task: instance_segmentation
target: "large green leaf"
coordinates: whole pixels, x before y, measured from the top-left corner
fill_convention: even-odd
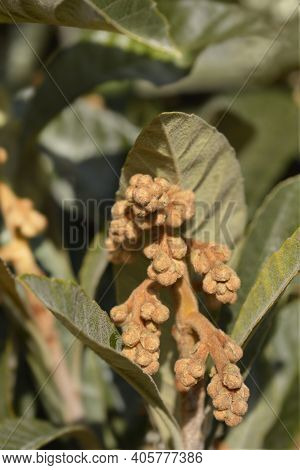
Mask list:
[[[29,135],[35,134],[60,111],[77,97],[91,90],[95,86],[111,80],[129,80],[142,79],[150,81],[157,85],[161,85],[176,80],[185,74],[185,70],[179,68],[170,63],[154,60],[144,55],[127,52],[115,47],[102,46],[95,42],[83,41],[73,46],[59,51],[47,66],[47,73],[43,82],[30,102],[25,119],[28,126],[25,132]]]
[[[97,448],[99,447],[95,447],[95,439],[88,429],[81,425],[72,425],[59,428],[54,426],[48,422],[36,419],[28,419],[20,417],[22,418],[6,419],[0,422],[0,449],[5,450],[33,450],[42,448],[54,440],[65,437],[73,437],[78,439],[84,443],[87,449]],[[88,445],[90,441],[90,446]]]
[[[156,8],[156,3],[152,0],[121,0],[117,1],[107,0],[62,0],[54,2],[48,0],[41,2],[16,0],[2,0],[0,4],[0,22],[34,22],[58,25],[73,26],[81,28],[106,29],[125,34],[137,41],[159,50],[170,54],[174,56],[180,56],[179,52],[172,43],[168,35],[168,25],[165,19]]]
[[[280,439],[277,443],[277,449],[296,446],[293,438],[286,426],[282,413],[291,388],[295,383],[297,372],[297,357],[296,352],[298,348],[299,336],[300,304],[299,299],[285,305],[274,320],[274,329],[264,349],[260,358],[255,364],[248,379],[248,385],[251,389],[250,408],[242,423],[236,428],[232,429],[229,433],[226,441],[230,448],[237,449],[259,449],[264,447],[268,441],[268,436],[275,425]],[[293,407],[298,408],[300,400],[294,396]],[[295,420],[297,421],[297,411],[295,410]]]
[[[133,143],[138,133],[138,128],[132,124],[123,115],[109,110],[104,107],[100,100],[97,102],[97,95],[90,99],[80,98],[76,100],[71,108],[67,107],[58,115],[52,120],[48,124],[39,136],[39,142],[48,154],[63,158],[74,163],[80,163],[89,160],[97,155],[99,147],[107,155],[112,156],[124,150],[128,150]],[[83,122],[93,137],[91,140],[81,122]]]
[[[280,296],[291,281],[299,271],[300,267],[299,251],[300,249],[300,228],[294,234],[283,243],[279,250],[275,251],[263,264],[252,288],[241,309],[233,328],[231,336],[237,342],[241,345],[247,341],[255,328],[263,318],[268,311]]]
[[[258,14],[247,11],[239,5],[224,1],[198,0],[157,0],[158,7],[167,18],[170,24],[170,32],[176,43],[178,48],[187,52],[197,52],[204,49],[208,45],[224,41],[229,38],[257,32],[261,28],[263,23],[262,18],[258,18]]]
[[[136,173],[147,173],[153,176],[159,176],[166,177],[170,182],[178,184],[185,189],[194,190],[196,197],[196,213],[192,221],[188,223],[185,232],[186,236],[196,238],[232,244],[240,237],[243,232],[246,214],[243,189],[243,183],[238,162],[235,158],[234,151],[224,136],[196,115],[175,112],[160,114],[147,126],[141,132],[127,158],[121,174],[119,196],[123,195],[131,176]]]
[[[79,280],[81,285],[90,298],[94,298],[95,296],[97,287],[102,276],[108,264],[108,259],[107,254],[104,243],[105,239],[105,235],[103,231],[101,231],[94,237],[89,247],[88,248],[82,263],[79,273]]]
[[[299,222],[298,218],[300,194],[300,177],[297,176],[286,180],[275,187],[267,197],[257,212],[250,226],[240,254],[239,262],[237,270],[242,282],[241,289],[239,290],[237,302],[232,307],[232,311],[237,315],[249,292],[255,281],[261,267],[264,262],[273,252],[278,250],[284,241],[297,229]]]
[[[236,97],[232,95],[217,96],[208,102],[201,110],[199,114],[212,123],[220,122],[218,126],[219,130],[225,134],[236,151],[241,165],[242,173],[245,179],[245,193],[250,218],[262,199],[282,176],[297,153],[297,107],[289,90],[274,88],[269,90],[257,91],[251,90]],[[238,125],[239,133],[235,132]],[[284,121],[281,116],[285,116]]]
[[[66,209],[66,201],[73,199],[79,199],[89,207],[86,215],[92,219],[96,216],[95,209],[98,214],[98,208],[91,206],[90,200],[95,200],[99,202],[99,216],[103,214],[107,200],[113,198],[118,180],[115,176],[119,174],[122,165],[126,154],[132,145],[138,133],[138,128],[132,124],[121,114],[104,108],[102,101],[95,95],[91,98],[78,98],[71,107],[67,107],[47,124],[39,136],[38,141],[42,148],[41,153],[47,160],[46,170],[49,174],[53,196],[60,206],[63,202]]]
[[[251,12],[245,11],[246,18],[244,32],[237,21],[237,35],[230,27],[231,19],[229,15],[229,28],[226,32],[228,22],[222,21],[215,32],[216,24],[208,22],[207,29],[204,33],[202,39],[206,40],[211,35],[217,34],[209,44],[200,43],[197,57],[194,59],[192,68],[189,74],[177,82],[165,86],[158,90],[150,86],[146,86],[155,95],[170,95],[205,91],[214,92],[218,90],[238,89],[246,84],[249,90],[250,85],[258,85],[271,82],[287,70],[297,68],[298,62],[298,24],[296,8],[293,15],[282,25],[272,21],[266,16],[258,34],[254,34],[256,25],[261,25],[262,14],[256,15],[249,27],[246,21],[252,17]],[[192,28],[190,24],[196,16],[191,8],[191,18],[185,33],[180,33],[188,38],[191,29],[195,32],[197,24]],[[184,18],[183,14],[178,18],[179,22]],[[221,33],[222,29],[225,34],[223,38]],[[189,42],[188,39],[183,42]]]
[[[24,275],[21,279],[71,332],[85,344],[91,348],[144,397],[147,403],[151,404],[164,421],[169,430],[174,447],[180,446],[180,436],[176,422],[167,409],[152,378],[146,374],[136,365],[120,354],[120,338],[119,334],[106,313],[100,308],[96,302],[91,300],[79,286],[72,282],[31,275]]]

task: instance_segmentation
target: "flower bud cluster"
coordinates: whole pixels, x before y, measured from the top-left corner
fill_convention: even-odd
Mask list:
[[[144,372],[151,375],[156,373],[159,368],[159,362],[160,334],[159,325],[166,321],[169,317],[169,309],[161,303],[157,296],[144,291],[140,292],[138,291],[123,304],[112,308],[110,315],[112,319],[117,325],[121,325],[123,330],[122,337],[124,346],[122,352],[123,355],[140,366]]]
[[[217,300],[223,303],[228,303],[232,304],[236,301],[237,297],[236,291],[240,288],[241,283],[239,278],[233,269],[222,263],[215,265],[204,277],[202,286],[204,291],[210,294],[215,294]]]
[[[130,251],[138,240],[140,235],[140,230],[131,219],[129,205],[126,200],[120,200],[113,205],[111,210],[112,220],[109,227],[108,237],[105,242],[110,261],[116,264],[118,263],[127,262],[131,259],[131,255]]]
[[[152,260],[152,263],[148,266],[147,273],[149,278],[164,286],[169,286],[175,283],[183,275],[184,267],[182,260],[185,256],[187,251],[187,246],[183,239],[179,236],[165,236],[162,241],[155,242],[150,244],[143,250],[146,257]]]
[[[240,288],[240,280],[235,271],[225,264],[230,258],[230,251],[227,246],[214,243],[204,244],[199,243],[197,247],[191,250],[191,262],[193,267],[196,272],[203,275],[202,289],[207,293],[215,295],[217,300],[223,303],[228,303],[232,304],[236,301],[237,297],[236,291]]]
[[[207,388],[207,391],[212,400],[213,405],[215,409],[213,414],[218,421],[224,421],[227,426],[235,426],[239,424],[246,413],[248,408],[249,389],[243,382],[238,367],[234,364],[229,364],[224,368],[222,380],[219,375],[215,370],[211,381]]]
[[[164,225],[175,228],[180,227],[184,221],[190,219],[194,214],[194,203],[195,197],[193,192],[188,190],[182,190],[179,186],[170,184],[165,178],[157,177],[153,178],[149,175],[141,174],[135,174],[130,179],[128,188],[126,189],[125,198],[116,202],[112,208],[112,220],[110,224],[106,246],[110,259],[115,263],[124,261],[123,251],[129,251],[132,249],[139,238],[141,231],[147,230]],[[177,271],[173,265],[172,270]]]
[[[217,372],[214,367],[212,371],[212,380],[208,386],[207,391],[212,400],[213,405],[215,409],[214,414],[215,418],[220,421],[224,421],[229,426],[236,426],[242,421],[242,417],[246,414],[248,407],[247,403],[249,396],[249,388],[243,383],[243,379],[239,368],[235,363],[242,358],[243,352],[239,346],[225,334],[219,330],[219,337],[223,339],[223,350],[228,361],[222,369]]]
[[[176,381],[176,385],[177,389],[181,392],[186,392],[192,387],[201,379],[204,377],[205,371],[205,361],[201,361],[200,358],[194,357],[190,357],[188,358],[182,358],[177,360],[174,367]]]
[[[164,224],[166,220],[166,209],[169,203],[169,198],[167,193],[170,187],[169,183],[166,179],[157,177],[153,179],[150,175],[140,174],[136,174],[130,178],[130,182],[125,195],[127,201],[131,206],[131,210],[134,221],[139,228],[146,231],[154,226],[159,226]]]
[[[29,199],[23,198],[21,199],[16,199],[12,205],[7,208],[6,215],[6,221],[7,225],[12,232],[17,233],[21,235],[26,238],[30,238],[34,237],[43,231],[47,225],[47,221],[45,217],[40,213],[34,209],[32,201]]]
[[[24,198],[18,198],[10,188],[4,183],[0,183],[0,207],[6,226],[10,231],[13,236],[20,236],[26,238],[30,238],[34,237],[43,231],[47,224],[47,220],[41,213],[34,209],[33,203],[30,199]]]

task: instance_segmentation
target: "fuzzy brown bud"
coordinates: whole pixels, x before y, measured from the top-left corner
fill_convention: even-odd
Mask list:
[[[229,389],[238,389],[242,386],[243,380],[239,369],[235,364],[229,363],[224,367],[224,368],[222,372],[223,376],[222,381],[225,386]]]
[[[131,347],[137,345],[140,339],[140,338],[142,327],[135,323],[131,322],[126,325],[126,326],[122,334],[122,338],[125,345]]]
[[[123,305],[116,306],[111,309],[110,314],[112,321],[118,324],[123,323],[126,319],[128,315],[128,308],[126,304],[121,304]]]

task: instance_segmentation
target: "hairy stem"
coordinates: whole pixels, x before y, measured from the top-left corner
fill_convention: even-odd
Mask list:
[[[195,315],[200,317],[206,327],[206,318],[198,313],[198,303],[191,286],[187,270],[186,268],[185,273],[182,279],[178,280],[173,289],[176,305],[176,327],[178,331],[178,348],[181,356],[186,357],[191,354],[195,341],[192,330],[193,321],[195,320]],[[204,408],[206,394],[204,380],[201,380],[198,384],[186,393],[181,393],[181,408],[182,436],[185,449],[204,449],[205,437],[202,429],[205,416]]]

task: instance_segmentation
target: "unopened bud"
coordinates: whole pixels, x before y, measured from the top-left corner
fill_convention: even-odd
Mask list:
[[[243,380],[239,369],[235,364],[229,363],[224,367],[223,372],[223,383],[227,388],[231,390],[240,388],[243,382]]]

